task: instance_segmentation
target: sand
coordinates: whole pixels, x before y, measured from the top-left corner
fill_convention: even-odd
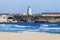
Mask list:
[[[28,33],[30,32],[22,33],[12,33],[8,32],[10,33],[4,32],[0,32],[0,40],[60,40],[60,34],[54,34],[42,33],[38,33],[32,32]]]

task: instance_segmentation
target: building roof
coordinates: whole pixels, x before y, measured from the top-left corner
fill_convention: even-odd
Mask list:
[[[60,14],[60,12],[44,12],[41,14]]]

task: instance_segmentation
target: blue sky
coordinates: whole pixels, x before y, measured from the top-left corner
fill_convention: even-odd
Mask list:
[[[47,12],[60,12],[60,0],[0,0],[0,13],[26,13],[27,11],[27,7],[30,5],[32,9],[32,13],[36,13]]]

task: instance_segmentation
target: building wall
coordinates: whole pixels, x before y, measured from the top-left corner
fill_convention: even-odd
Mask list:
[[[0,22],[7,22],[7,15],[0,15]]]
[[[60,16],[60,13],[42,13],[42,16]]]

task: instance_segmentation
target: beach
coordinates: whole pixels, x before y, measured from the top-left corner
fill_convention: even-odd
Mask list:
[[[31,32],[19,33],[14,33],[8,32],[10,33],[6,32],[0,32],[0,40],[60,40],[60,34],[55,34],[43,33],[39,33]]]

